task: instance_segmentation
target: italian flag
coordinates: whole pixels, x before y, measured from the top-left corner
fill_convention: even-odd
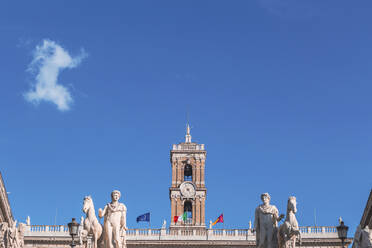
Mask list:
[[[179,216],[174,216],[174,221],[175,223],[179,222],[183,222],[181,221],[185,222],[187,218],[187,213],[185,212],[184,211],[183,215]]]

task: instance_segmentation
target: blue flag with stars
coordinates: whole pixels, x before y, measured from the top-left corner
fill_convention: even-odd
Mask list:
[[[150,222],[150,213],[148,213],[150,212],[146,213],[137,217],[136,222],[137,220],[137,223],[141,221]]]

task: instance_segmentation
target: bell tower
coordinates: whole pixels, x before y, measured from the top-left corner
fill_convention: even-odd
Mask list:
[[[172,173],[172,179],[171,186],[169,189],[169,193],[171,205],[171,228],[193,227],[194,228],[205,228],[205,205],[206,193],[207,191],[205,185],[205,167],[206,151],[204,148],[204,144],[199,144],[191,141],[190,127],[187,123],[185,141],[178,144],[173,144],[170,154],[170,158]],[[182,216],[179,221],[175,221],[175,216]]]

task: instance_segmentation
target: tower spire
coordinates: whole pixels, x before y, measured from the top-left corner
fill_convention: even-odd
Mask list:
[[[187,125],[186,130],[185,143],[191,143],[191,142],[190,127],[188,122]]]

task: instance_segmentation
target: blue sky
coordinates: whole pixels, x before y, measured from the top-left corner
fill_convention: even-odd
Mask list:
[[[148,211],[152,214],[152,227],[160,227],[163,219],[170,221],[169,187],[171,182],[169,151],[172,144],[184,141],[186,113],[190,116],[193,140],[205,144],[207,150],[206,173],[207,198],[206,209],[206,222],[224,213],[225,222],[218,227],[233,228],[247,228],[249,220],[253,220],[255,207],[260,203],[259,194],[269,192],[275,205],[284,213],[288,196],[296,195],[298,203],[298,220],[301,225],[314,225],[314,211],[317,225],[336,225],[340,215],[353,230],[360,220],[371,187],[372,79],[372,2],[365,0],[354,2],[339,0],[302,1],[298,0],[190,1],[64,1],[1,1],[0,6],[0,114],[0,167],[5,181],[15,218],[23,221],[29,214],[32,224],[65,224],[73,217],[82,217],[82,200],[85,195],[92,195],[97,209],[108,202],[112,189],[120,189],[128,209],[128,227],[133,228],[148,226],[134,221],[137,216]]]

